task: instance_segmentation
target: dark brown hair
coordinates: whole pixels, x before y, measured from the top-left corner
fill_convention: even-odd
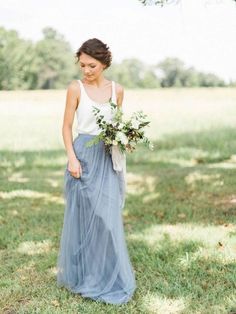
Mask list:
[[[90,56],[99,61],[106,66],[105,69],[109,67],[111,64],[112,59],[112,55],[109,49],[109,47],[100,40],[96,38],[92,38],[84,42],[78,50],[77,49],[76,56],[78,60],[75,62],[77,63],[79,62],[79,58],[82,53],[84,53]]]

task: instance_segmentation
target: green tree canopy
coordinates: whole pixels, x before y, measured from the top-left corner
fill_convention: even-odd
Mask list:
[[[64,88],[67,83],[70,79],[75,69],[72,58],[72,52],[71,48],[69,44],[64,38],[61,34],[57,33],[53,28],[48,27],[43,29],[44,38],[37,43],[35,48],[37,57],[38,77],[38,83],[37,81],[38,88]]]
[[[65,88],[71,80],[81,77],[81,73],[75,62],[74,54],[69,44],[61,34],[51,27],[47,27],[43,29],[43,38],[36,43],[20,38],[17,32],[13,30],[7,30],[2,27],[0,29],[0,90],[23,89],[44,89]],[[192,67],[187,68],[182,60],[175,58],[167,58],[157,64],[152,65],[148,65],[136,58],[127,58],[119,63],[113,62],[110,68],[105,71],[107,77],[118,82],[127,88],[147,88],[170,87],[183,87],[202,86],[206,87],[215,86],[226,86],[225,82],[214,74],[199,72]],[[229,86],[235,86],[236,82],[230,82]]]
[[[32,42],[21,39],[18,34],[15,30],[6,30],[2,27],[0,27],[0,89],[6,89],[4,90],[21,88],[28,89],[35,86],[36,79],[36,75],[35,70],[32,65],[35,55]]]

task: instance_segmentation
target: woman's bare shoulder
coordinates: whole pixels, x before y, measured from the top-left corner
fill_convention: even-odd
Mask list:
[[[67,91],[67,102],[71,104],[73,104],[73,106],[75,109],[76,110],[79,104],[80,100],[80,93],[81,95],[79,83],[77,80],[73,80],[68,84]]]
[[[124,89],[122,85],[116,82],[115,83],[115,88],[117,96],[122,96],[124,92]]]
[[[70,92],[75,93],[79,95],[80,93],[80,86],[78,80],[72,80],[68,85],[67,90]]]

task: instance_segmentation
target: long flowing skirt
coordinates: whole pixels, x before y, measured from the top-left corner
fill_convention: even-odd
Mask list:
[[[60,248],[57,263],[57,287],[63,286],[72,292],[81,294],[82,296],[107,303],[116,304],[120,304],[128,302],[131,298],[136,288],[136,284],[134,272],[129,256],[126,244],[122,216],[122,211],[125,199],[124,178],[119,173],[114,170],[110,153],[105,152],[104,142],[102,141],[90,147],[85,147],[85,143],[93,138],[94,135],[88,134],[79,134],[73,142],[74,151],[81,164],[82,170],[82,176],[78,178],[74,178],[66,168],[64,175],[64,190],[65,206],[64,219],[60,243]]]

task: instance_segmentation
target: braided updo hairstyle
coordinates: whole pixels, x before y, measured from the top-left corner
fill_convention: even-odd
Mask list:
[[[105,69],[107,69],[111,64],[112,59],[112,55],[109,49],[109,47],[100,40],[96,38],[92,38],[84,42],[81,46],[77,51],[76,54],[77,59],[76,63],[80,62],[79,61],[79,58],[82,53],[84,53],[90,56],[99,61],[103,64],[105,65]]]

